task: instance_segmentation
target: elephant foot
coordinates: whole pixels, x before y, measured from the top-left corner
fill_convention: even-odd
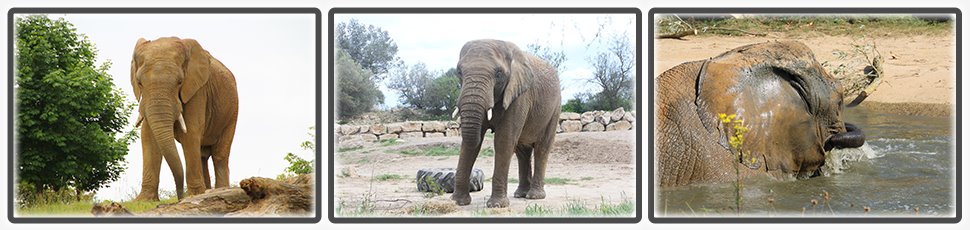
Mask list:
[[[160,200],[158,195],[157,193],[151,194],[146,192],[142,192],[133,200],[136,201],[158,201]]]
[[[515,198],[524,198],[526,197],[528,192],[530,191],[529,188],[525,188],[519,187],[521,188],[517,188],[517,189],[513,194]]]
[[[206,190],[205,187],[200,187],[202,188],[190,188],[187,190],[187,194],[186,197],[197,195],[204,194]]]
[[[488,208],[504,208],[509,206],[509,201],[507,197],[493,197],[488,200],[486,204]]]
[[[543,199],[547,196],[546,195],[543,189],[530,189],[528,193],[525,196],[526,199]]]
[[[451,199],[455,201],[457,205],[462,206],[469,205],[471,202],[471,198],[469,194],[468,193],[460,194],[456,192],[452,195]]]

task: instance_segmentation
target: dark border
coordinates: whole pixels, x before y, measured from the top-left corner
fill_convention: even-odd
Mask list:
[[[655,207],[649,207],[649,221],[653,223],[958,223],[961,219],[961,128],[960,116],[961,112],[961,95],[960,91],[962,71],[961,59],[962,45],[961,35],[962,31],[961,12],[958,8],[653,8],[648,13],[651,25],[648,31],[650,37],[649,48],[649,75],[652,79],[655,73],[654,64],[654,31],[655,14],[717,14],[740,13],[771,14],[858,14],[862,13],[871,14],[950,14],[955,15],[956,43],[956,124],[955,137],[956,183],[955,194],[956,213],[955,217],[927,217],[923,218],[907,217],[898,218],[888,217],[802,218],[783,217],[779,218],[723,217],[714,218],[704,217],[693,218],[671,217],[656,217],[654,211]],[[649,141],[649,159],[650,165],[648,194],[652,202],[655,197],[654,190],[654,138]],[[649,123],[650,133],[655,135],[654,124],[654,96],[653,96],[649,105],[651,113]],[[649,88],[652,95],[657,93],[651,81]]]
[[[8,51],[8,67],[7,71],[8,79],[8,131],[8,143],[7,200],[8,220],[12,223],[141,223],[317,223],[322,219],[321,190],[321,151],[319,147],[321,142],[321,88],[320,79],[322,75],[321,62],[321,11],[316,8],[11,8],[7,13]],[[14,14],[60,14],[70,14],[311,14],[315,15],[315,56],[316,60],[315,75],[316,105],[315,134],[316,147],[315,178],[315,212],[313,217],[254,217],[250,218],[220,217],[161,217],[157,218],[137,217],[72,217],[68,218],[58,217],[15,217],[13,205],[14,155],[14,103],[13,99],[14,65]]]
[[[406,217],[402,218],[386,218],[334,217],[334,161],[335,127],[331,126],[329,136],[331,143],[329,147],[330,159],[329,201],[328,220],[333,223],[639,223],[642,218],[642,184],[641,135],[641,126],[636,126],[636,187],[637,191],[636,200],[636,217],[608,218],[563,218],[559,217],[551,218],[513,218],[509,217],[493,218],[489,217],[481,218],[437,218],[433,217],[425,218]],[[637,65],[635,82],[639,84],[642,73],[642,12],[637,8],[332,8],[329,12],[329,44],[328,48],[330,57],[334,56],[334,28],[334,14],[451,14],[455,13],[466,14],[546,14],[559,13],[582,14],[636,14],[636,55]],[[334,98],[335,91],[334,58],[329,58],[329,68],[330,112],[329,116],[330,124],[334,124],[335,109]],[[636,85],[636,109],[643,110],[640,99],[642,86]],[[641,119],[642,110],[636,116],[637,121]]]

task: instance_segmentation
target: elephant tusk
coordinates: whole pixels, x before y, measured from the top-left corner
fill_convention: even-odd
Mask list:
[[[187,133],[187,129],[185,123],[182,113],[180,113],[179,116],[179,122],[181,130],[185,133]]]
[[[140,112],[139,115],[135,124],[134,127],[139,127],[142,122],[144,118],[143,117]]]
[[[458,116],[459,110],[456,106],[456,108],[453,113],[452,116],[452,118],[457,118]]]
[[[491,120],[492,116],[492,111],[490,108],[487,112],[487,119],[490,120]]]

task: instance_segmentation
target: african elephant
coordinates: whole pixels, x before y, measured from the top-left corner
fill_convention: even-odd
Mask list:
[[[521,50],[511,42],[485,39],[469,41],[462,47],[457,68],[461,88],[454,116],[460,115],[460,127],[462,140],[458,165],[456,169],[455,190],[451,198],[459,205],[468,205],[471,201],[469,185],[469,176],[480,150],[487,129],[492,129],[494,133],[495,162],[492,180],[492,193],[486,207],[506,207],[510,204],[507,195],[507,180],[510,161],[514,151],[519,163],[519,185],[513,196],[518,198],[545,199],[544,182],[546,165],[551,146],[554,141],[560,110],[560,89],[558,76],[555,69],[539,58]],[[535,163],[532,167],[533,155]]]
[[[161,161],[163,156],[174,176],[178,198],[183,199],[183,170],[174,141],[181,143],[185,158],[185,170],[184,177],[188,185],[188,195],[200,194],[211,187],[207,160],[212,157],[215,175],[215,187],[228,187],[229,174],[228,159],[236,125],[238,109],[238,96],[234,75],[195,40],[168,37],[150,41],[141,38],[137,41],[131,63],[131,81],[135,97],[139,102],[137,126],[141,125],[141,133],[143,153],[143,178],[141,191],[135,200],[158,200],[158,189]]]
[[[777,41],[742,46],[710,59],[683,63],[664,72],[657,79],[656,104],[656,164],[660,186],[675,186],[703,182],[721,182],[736,179],[735,166],[743,168],[742,175],[766,174],[779,178],[806,178],[818,175],[820,167],[825,163],[825,153],[833,148],[850,148],[862,146],[865,139],[860,128],[843,121],[841,114],[843,109],[842,86],[816,60],[809,48],[800,42]],[[734,114],[743,121],[742,125],[748,129],[740,148],[748,155],[748,162],[737,156],[729,143],[729,136],[719,118],[719,114]]]

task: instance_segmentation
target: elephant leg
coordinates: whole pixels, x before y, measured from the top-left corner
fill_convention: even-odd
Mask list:
[[[550,124],[547,129],[544,136],[535,144],[535,150],[534,154],[535,158],[535,168],[533,174],[531,186],[525,198],[530,199],[544,199],[546,195],[544,191],[544,184],[545,172],[550,151],[555,139],[555,132],[556,122],[558,122],[558,115]]]
[[[515,198],[521,198],[525,197],[528,192],[530,188],[530,180],[532,176],[532,154],[533,148],[530,146],[517,146],[515,153],[518,159],[519,175],[519,182],[517,190],[513,194]]]
[[[141,133],[143,161],[143,165],[141,190],[135,199],[138,201],[158,201],[159,197],[158,192],[160,168],[162,159],[162,155],[155,149],[154,139],[151,131],[148,131],[144,125]]]
[[[474,163],[478,156],[476,152],[474,156],[462,157],[459,158],[459,166],[456,170],[455,185],[455,190],[452,195],[452,199],[455,200],[458,205],[467,205],[471,203],[470,190],[470,173],[473,167]],[[480,151],[482,144],[484,141],[485,135],[488,129],[483,127],[479,134],[479,141],[475,147],[475,151]],[[471,165],[466,172],[461,172],[462,168],[460,166],[467,164],[471,164]],[[469,162],[465,162],[463,161],[471,161]]]
[[[188,135],[182,142],[183,151],[185,156],[185,178],[188,190],[186,195],[190,196],[205,193],[206,186],[203,184],[202,169],[201,161],[187,160],[190,159],[201,159],[201,149],[200,140],[197,138],[192,138],[192,135]]]
[[[201,153],[201,164],[203,181],[205,185],[206,189],[211,189],[212,187],[210,175],[209,170],[209,159],[211,155],[211,147],[206,146],[208,147],[203,147]]]
[[[521,128],[511,128],[514,127],[521,127],[521,125],[508,125],[512,123],[507,122],[503,128],[497,128],[494,142],[495,154],[495,162],[492,180],[492,192],[491,196],[485,205],[490,208],[503,208],[509,206],[509,201],[507,197],[508,175],[510,163],[514,149],[517,144],[521,132]]]
[[[227,132],[212,148],[213,165],[215,173],[215,188],[220,188],[229,187],[229,171],[228,162],[230,154],[231,145],[233,138],[233,132]]]

